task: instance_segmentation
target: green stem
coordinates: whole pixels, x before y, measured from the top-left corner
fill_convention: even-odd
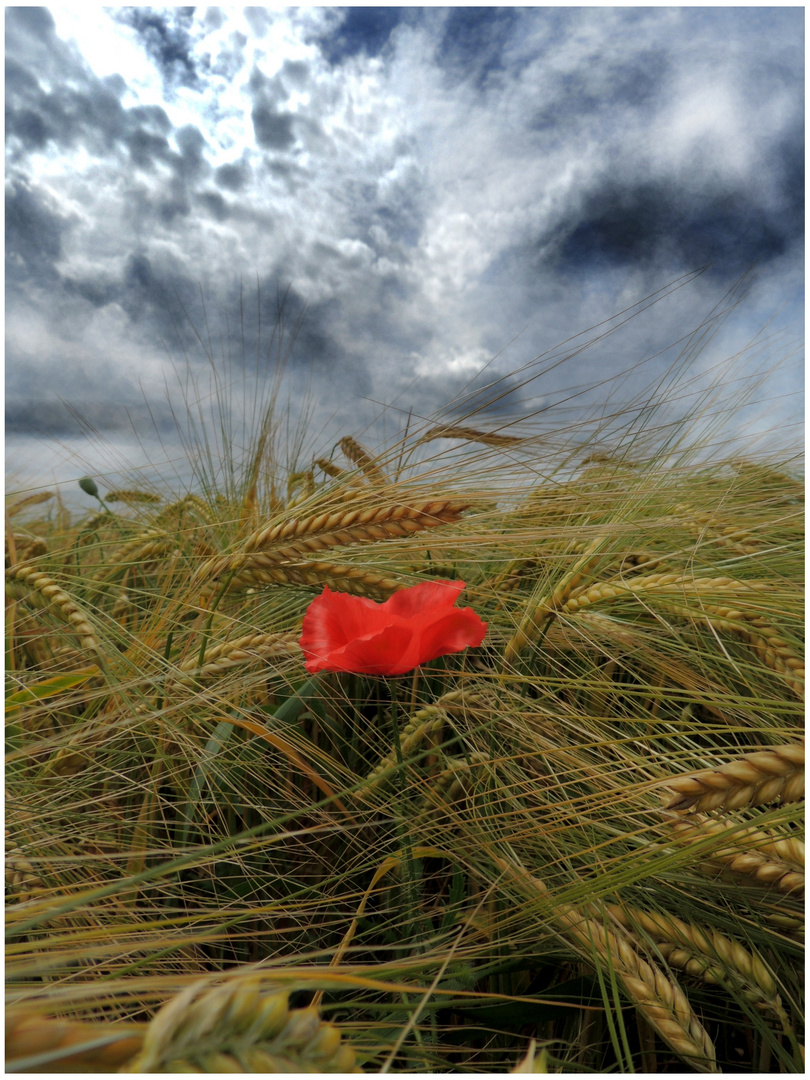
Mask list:
[[[228,589],[233,578],[237,572],[237,568],[233,567],[222,581],[218,590],[213,597],[208,612],[207,620],[202,634],[202,638],[198,658],[198,668],[202,668],[204,662],[204,658],[216,610]]]
[[[412,939],[419,921],[417,910],[418,899],[417,894],[417,877],[412,845],[407,823],[408,819],[408,811],[406,795],[407,779],[399,728],[399,722],[397,692],[397,681],[394,677],[390,683],[393,731],[400,781],[400,801],[397,834],[404,852],[403,871],[405,885],[404,892],[409,913],[406,937],[406,941]]]

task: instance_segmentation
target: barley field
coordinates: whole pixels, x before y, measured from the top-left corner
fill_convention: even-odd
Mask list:
[[[649,399],[569,425],[520,416],[497,426],[471,414],[410,419],[403,436],[375,446],[355,431],[307,455],[277,421],[279,396],[273,383],[242,450],[190,408],[185,427],[195,482],[112,486],[100,475],[81,479],[95,511],[69,509],[59,491],[21,490],[7,496],[6,733],[7,1071],[494,1073],[803,1072],[803,580],[803,482],[798,454],[743,453],[718,433],[742,403],[740,388],[690,397],[685,370]],[[301,643],[303,616],[323,590],[380,603],[426,582],[464,582],[457,605],[487,623],[483,643],[434,657],[403,674],[307,669]],[[667,409],[688,402],[675,421]]]

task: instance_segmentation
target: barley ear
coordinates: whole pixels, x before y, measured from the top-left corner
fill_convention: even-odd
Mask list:
[[[326,475],[335,478],[345,474],[346,470],[323,457],[314,458],[314,464],[318,466]]]
[[[113,579],[120,573],[133,566],[142,567],[149,563],[155,562],[176,548],[176,540],[163,532],[155,530],[150,531],[134,539],[118,551],[114,562],[102,569],[97,575],[96,581],[105,581]]]
[[[48,552],[48,543],[43,537],[35,536],[25,533],[8,533],[6,539],[6,555],[8,563],[15,563],[19,560],[28,561]]]
[[[513,664],[521,653],[538,639],[545,623],[559,611],[567,602],[572,593],[579,587],[583,579],[599,560],[598,552],[604,542],[604,537],[598,536],[591,542],[569,572],[551,593],[547,593],[538,601],[530,601],[529,609],[525,614],[519,626],[506,646],[504,653],[504,663],[508,665]]]
[[[803,867],[797,868],[794,860],[784,859],[786,851],[795,856],[799,853],[795,845],[776,840],[747,825],[721,820],[706,820],[700,815],[681,817],[674,815],[670,826],[677,842],[693,845],[701,842],[701,851],[696,854],[701,869],[715,876],[718,869],[743,875],[762,885],[776,888],[797,898],[804,895],[805,879]],[[716,839],[716,844],[707,849],[702,842],[709,838]]]
[[[313,562],[301,561],[291,565],[262,565],[262,560],[257,556],[251,566],[241,571],[227,582],[228,590],[262,587],[273,584],[291,584],[321,588],[325,585],[333,590],[378,599],[385,599],[406,586],[406,583],[384,575],[375,573],[362,566],[322,561]]]
[[[381,470],[375,463],[372,457],[366,449],[352,437],[348,436],[340,440],[339,445],[346,457],[360,468],[372,484],[383,486],[388,484],[388,480]]]
[[[429,429],[419,438],[415,445],[442,438],[449,439],[461,439],[498,447],[510,447],[518,445],[529,440],[515,436],[508,436],[496,433],[485,432],[459,425],[439,425]]]
[[[709,928],[701,928],[669,914],[645,912],[636,908],[627,909],[609,904],[608,911],[625,929],[641,931],[653,941],[657,950],[670,965],[684,970],[689,974],[713,985],[735,985],[758,1010],[777,1019],[785,1031],[791,1031],[791,1025],[778,994],[776,980],[762,957],[748,950],[735,940]]]
[[[189,1072],[355,1072],[354,1052],[342,1043],[338,1029],[322,1021],[315,1008],[289,1010],[286,992],[277,991],[269,995],[261,995],[259,978],[247,978],[213,986],[206,980],[193,984],[166,1004],[148,1025],[142,1050],[121,1072]]]
[[[198,679],[217,678],[236,668],[244,669],[248,666],[266,662],[273,657],[293,657],[300,660],[301,650],[294,635],[283,633],[256,633],[213,645],[204,653],[202,665],[198,667],[198,656],[192,656],[178,665],[182,675],[171,681],[177,684],[192,683]]]
[[[6,1011],[5,1032],[5,1063],[8,1071],[35,1071],[25,1067],[25,1061],[45,1053],[53,1055],[46,1068],[52,1072],[62,1071],[77,1073],[114,1073],[131,1059],[142,1047],[144,1026],[140,1024],[106,1023],[91,1023],[52,1018],[21,1008],[11,1008]],[[94,1042],[102,1043],[87,1050],[87,1045]]]
[[[123,502],[128,505],[147,504],[158,504],[162,502],[162,496],[151,492],[132,489],[119,489],[107,492],[105,499],[108,502]]]
[[[54,497],[54,493],[50,491],[42,491],[18,499],[7,505],[6,510],[8,517],[13,517],[26,509],[50,500]]]
[[[668,786],[677,793],[666,805],[666,809],[677,811],[689,809],[703,811],[721,808],[736,809],[778,801],[785,803],[799,801],[804,795],[804,745],[797,744],[771,747],[747,755],[713,770],[706,770],[693,775],[668,781]]]
[[[439,731],[448,719],[447,715],[442,709],[435,706],[428,706],[415,713],[400,732],[402,760],[407,760],[408,755],[422,743]],[[369,791],[385,785],[392,777],[384,775],[396,766],[398,761],[396,750],[392,749],[378,764],[367,777],[365,787],[356,793],[358,798],[363,799]]]
[[[9,582],[19,582],[31,591],[31,599],[36,601],[39,606],[48,607],[64,621],[68,623],[73,631],[79,636],[82,648],[88,652],[99,653],[100,643],[86,615],[77,603],[49,576],[30,565],[22,563],[9,568],[6,573]]]
[[[551,917],[562,933],[585,959],[593,963],[603,964],[615,973],[628,996],[638,1010],[671,1048],[699,1072],[717,1072],[716,1051],[710,1038],[692,1009],[682,989],[650,960],[638,955],[623,929],[605,925],[600,912],[589,907],[588,914],[566,904],[551,908]],[[548,889],[543,882],[514,860],[493,855],[494,861],[512,879],[542,896],[551,899]]]

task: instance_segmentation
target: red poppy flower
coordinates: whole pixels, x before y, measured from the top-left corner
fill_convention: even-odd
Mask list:
[[[312,601],[305,615],[300,642],[309,672],[338,671],[384,676],[400,675],[440,656],[482,644],[487,626],[471,608],[457,609],[453,605],[466,583],[436,580],[401,590],[382,603],[343,593],[334,593],[326,586],[323,593]]]

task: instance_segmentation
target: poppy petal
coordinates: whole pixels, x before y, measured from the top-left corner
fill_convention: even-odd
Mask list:
[[[363,638],[357,638],[331,654],[329,658],[329,668],[323,670],[336,670],[375,675],[397,675],[413,669],[419,663],[410,661],[413,634],[408,628],[389,624],[381,633]]]
[[[374,631],[375,626],[381,629],[388,623],[384,618],[378,622],[381,605],[367,598],[332,592],[325,586],[323,593],[311,602],[304,617],[300,644],[305,653],[312,653],[319,656],[328,656],[334,649],[338,649],[355,638]]]
[[[409,620],[414,618],[419,619],[423,617],[425,612],[452,608],[458,596],[466,586],[464,582],[436,580],[422,583],[393,594],[383,606],[391,616]]]
[[[467,647],[477,647],[482,643],[488,627],[470,607],[461,609],[453,609],[447,614],[421,629],[418,646],[420,657],[419,663],[424,663],[446,654],[458,652]]]
[[[375,675],[400,675],[440,656],[481,644],[488,627],[471,608],[456,609],[453,605],[466,584],[460,581],[429,581],[397,592],[382,604],[367,598],[333,592],[327,587],[311,603],[304,617],[300,640],[308,672],[341,671]]]

